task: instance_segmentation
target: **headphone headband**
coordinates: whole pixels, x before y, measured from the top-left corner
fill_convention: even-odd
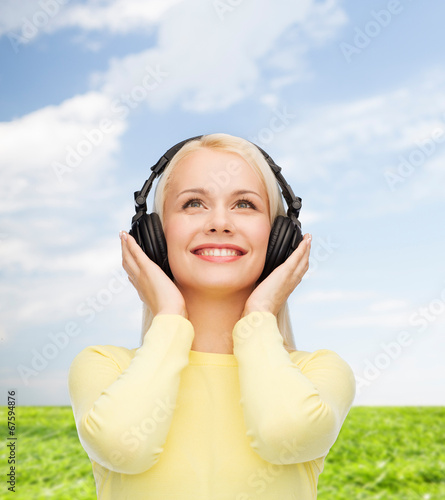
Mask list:
[[[160,176],[177,152],[187,143],[193,140],[202,138],[202,135],[189,138],[178,143],[165,152],[156,164],[151,167],[152,173],[146,181],[140,191],[136,191],[134,194],[136,214],[132,220],[132,224],[145,214],[147,210],[146,200],[156,177]],[[265,151],[257,145],[251,142],[261,153],[272,170],[280,187],[281,192],[288,206],[287,215],[301,229],[301,224],[298,219],[300,210],[302,205],[302,199],[294,194],[292,189],[281,174],[281,169]]]

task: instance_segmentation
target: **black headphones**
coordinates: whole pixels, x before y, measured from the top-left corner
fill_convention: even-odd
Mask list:
[[[161,222],[157,213],[147,214],[146,200],[155,178],[161,175],[176,153],[188,142],[204,136],[196,136],[178,143],[166,152],[151,169],[153,172],[145,182],[141,190],[134,193],[136,213],[133,217],[129,234],[133,236],[147,256],[163,269],[170,278],[174,280],[168,261],[167,246]],[[254,144],[262,154],[274,173],[281,189],[282,194],[288,206],[287,216],[277,216],[274,222],[270,233],[264,268],[257,284],[263,280],[277,267],[285,261],[303,239],[300,222],[298,218],[302,203],[301,198],[295,196],[291,188],[280,173],[281,167],[277,166],[270,156],[258,146]]]

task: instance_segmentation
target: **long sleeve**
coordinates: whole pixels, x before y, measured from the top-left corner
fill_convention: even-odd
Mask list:
[[[150,328],[145,335],[142,346],[137,350],[132,360],[120,363],[118,353],[120,348],[109,346],[95,346],[86,348],[77,355],[71,365],[68,379],[70,396],[80,441],[91,459],[110,470],[128,474],[136,474],[146,471],[156,463],[163,449],[172,420],[177,398],[181,372],[187,364],[194,333],[192,323],[182,316],[174,314],[155,315]]]
[[[297,352],[289,354],[284,347],[283,339],[279,331],[276,316],[269,312],[252,312],[239,320],[233,328],[234,353],[238,362],[242,407],[248,435],[251,439],[251,447],[265,460],[274,464],[289,464],[309,461],[325,456],[336,440],[355,396],[355,378],[351,368],[343,359],[331,350],[318,350],[311,354]]]

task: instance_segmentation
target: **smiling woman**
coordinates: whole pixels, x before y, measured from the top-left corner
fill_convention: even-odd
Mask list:
[[[295,349],[286,300],[307,272],[311,235],[297,238],[299,201],[292,197],[287,219],[277,184],[286,185],[270,157],[248,141],[224,134],[215,134],[186,141],[168,162],[156,189],[153,213],[148,216],[137,210],[130,234],[121,231],[123,265],[144,306],[142,346],[131,350],[112,346],[92,346],[79,353],[72,364],[69,377],[70,394],[79,437],[92,462],[99,499],[245,500],[249,499],[314,500],[325,458],[336,439],[355,395],[355,378],[348,364],[334,352],[324,349],[309,353]],[[148,247],[160,243],[165,238],[166,253],[157,264]],[[144,189],[136,194],[137,207],[145,208]],[[272,265],[268,265],[272,254],[282,256]]]

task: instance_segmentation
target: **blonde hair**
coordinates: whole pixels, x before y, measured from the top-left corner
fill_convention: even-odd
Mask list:
[[[155,191],[152,211],[158,214],[163,225],[164,208],[166,193],[169,187],[173,170],[185,157],[198,150],[206,148],[218,151],[234,153],[242,157],[253,169],[265,186],[269,200],[269,210],[271,227],[277,215],[286,215],[279,187],[275,175],[266,161],[263,155],[256,146],[244,139],[227,134],[215,133],[188,142],[176,153],[161,175]],[[279,330],[283,338],[283,345],[289,351],[296,350],[290,318],[287,300],[277,314],[277,321]],[[149,307],[143,302],[142,332],[142,341],[152,322],[154,316]]]

